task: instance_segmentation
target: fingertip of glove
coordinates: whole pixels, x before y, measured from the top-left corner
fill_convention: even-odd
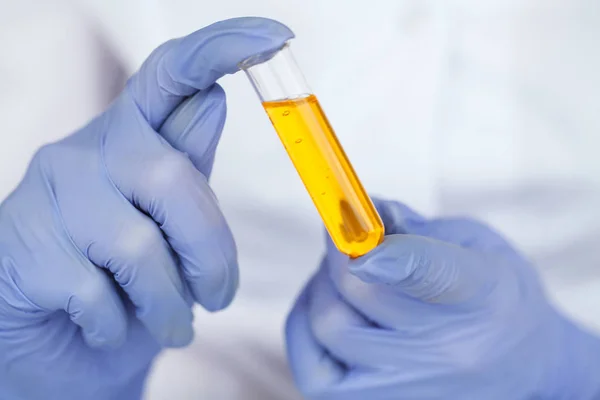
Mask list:
[[[99,349],[114,350],[119,349],[125,343],[126,339],[126,332],[120,332],[112,337],[107,337],[103,335],[94,334],[83,331],[83,336],[84,340],[88,346],[95,349]]]
[[[204,89],[204,82],[212,82],[222,74],[230,74],[238,71],[240,63],[250,57],[258,54],[271,52],[280,48],[296,35],[285,25],[272,19],[258,17],[239,17],[220,21],[199,30],[182,39],[174,49],[167,57],[168,69],[175,81],[193,81],[198,89]],[[201,71],[207,68],[212,69],[211,79],[197,78],[195,71]],[[206,65],[207,56],[212,58],[211,65]],[[202,57],[190,57],[201,52]]]
[[[366,283],[379,283],[391,285],[398,284],[410,275],[415,263],[415,255],[410,246],[408,248],[400,242],[411,236],[403,235],[391,235],[386,237],[383,243],[369,253],[361,257],[349,261],[348,268],[350,272]]]
[[[352,260],[349,264],[349,272],[358,278],[362,281],[366,283],[383,283],[380,274],[379,267],[375,266],[373,262],[368,261],[360,263],[356,262],[356,260]]]
[[[395,234],[406,233],[410,231],[414,225],[421,224],[427,219],[406,205],[396,201],[388,201],[374,198],[373,202],[385,226],[386,234]]]
[[[194,336],[194,331],[193,326],[189,325],[182,329],[172,329],[168,336],[163,341],[163,346],[171,348],[180,348],[188,346],[193,340]]]
[[[258,30],[262,30],[267,33],[268,33],[273,37],[277,37],[290,39],[294,37],[293,31],[286,25],[279,21],[270,18],[255,16],[247,16],[245,17],[240,17],[224,20],[215,24],[222,24],[229,27],[233,27],[245,29]]]
[[[197,302],[208,312],[218,312],[228,307],[232,302],[235,297],[239,284],[239,269],[237,263],[237,258],[225,260],[227,265],[220,268],[211,276],[206,276],[197,280],[192,286],[192,291]]]
[[[209,296],[205,296],[201,303],[204,308],[209,312],[213,313],[221,311],[225,309],[230,306],[234,299],[237,291],[238,285],[238,278],[229,278],[228,282],[218,293],[214,293]]]

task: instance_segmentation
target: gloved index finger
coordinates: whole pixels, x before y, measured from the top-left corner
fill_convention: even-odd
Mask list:
[[[237,72],[239,63],[252,56],[274,51],[283,46],[285,42],[294,37],[292,31],[284,25],[276,21],[264,18],[245,17],[221,21],[201,29],[187,36],[167,42],[154,51],[142,66],[139,72],[132,77],[128,83],[128,87],[137,105],[153,129],[157,130],[173,110],[178,105],[187,97],[214,84],[216,80],[227,74]]]
[[[455,245],[413,235],[389,235],[381,245],[365,256],[349,261],[349,270],[365,282],[388,285],[413,298],[429,303],[464,304],[485,296],[490,293],[498,281],[498,269],[488,264],[492,263],[493,259],[482,254],[465,249]]]
[[[506,240],[498,233],[483,223],[473,219],[456,217],[426,218],[400,202],[382,200],[374,198],[373,201],[385,225],[386,235],[399,234],[410,234],[423,236],[458,245],[467,248],[472,248],[489,252],[503,253],[505,255],[519,256]]]

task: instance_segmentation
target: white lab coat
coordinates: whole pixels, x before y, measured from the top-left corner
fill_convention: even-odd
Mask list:
[[[213,21],[239,15],[259,15],[275,18],[290,25],[297,35],[294,51],[365,186],[373,194],[404,201],[427,215],[469,214],[493,224],[535,261],[555,303],[575,318],[600,332],[600,249],[600,161],[596,154],[600,140],[600,7],[596,0],[443,0],[381,0],[377,1],[309,0],[132,1],[82,0],[79,11],[64,2],[9,1],[0,16],[0,197],[6,195],[19,180],[36,146],[70,132],[103,108],[122,82],[124,70],[133,71],[156,45],[169,38],[186,34]],[[282,332],[285,315],[299,290],[316,266],[323,247],[323,230],[317,214],[244,75],[239,74],[221,80],[228,94],[229,115],[211,181],[238,242],[241,271],[241,288],[235,304],[227,311],[213,315],[197,310],[196,340],[189,349],[165,352],[156,363],[147,387],[146,399],[298,399],[286,368]]]

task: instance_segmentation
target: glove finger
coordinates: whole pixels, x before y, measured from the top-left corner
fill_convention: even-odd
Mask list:
[[[121,300],[107,275],[100,271],[93,272],[94,277],[75,290],[64,310],[69,314],[71,321],[78,325],[82,328],[82,334],[87,344],[92,347],[100,347],[117,348],[125,342],[127,323],[126,314]]]
[[[348,262],[349,270],[366,283],[375,283],[391,286],[398,292],[425,303],[464,304],[476,299],[480,299],[491,291],[497,282],[497,277],[493,269],[480,267],[494,262],[493,260],[477,252],[473,252],[454,245],[423,237],[411,235],[389,235],[380,246],[365,256]]]
[[[318,276],[314,277],[299,298],[288,319],[286,330],[288,357],[297,386],[306,398],[340,400],[352,398],[371,398],[370,395],[377,394],[384,399],[398,380],[398,367],[401,361],[395,358],[394,354],[403,354],[407,370],[422,363],[431,363],[431,359],[410,357],[421,352],[416,352],[412,343],[403,350],[405,343],[391,336],[394,332],[374,328],[352,309],[345,309],[339,314],[328,313],[329,306],[341,310],[336,303],[329,303],[333,296],[331,290],[321,287],[324,282],[327,286],[326,274],[319,272]],[[388,365],[393,366],[393,373],[387,374],[380,369]],[[326,307],[325,315],[315,316],[317,308]],[[331,343],[329,347],[322,346],[319,339]],[[322,289],[327,289],[324,296],[316,298],[312,295],[322,294]],[[415,377],[408,372],[407,383]],[[328,315],[333,316],[335,321],[327,320]],[[374,379],[373,369],[379,379]],[[320,334],[318,339],[313,332]],[[430,342],[423,342],[426,347]],[[334,359],[330,354],[337,354]]]
[[[422,332],[436,325],[439,321],[439,315],[426,304],[403,294],[388,285],[365,282],[349,271],[349,257],[339,252],[329,237],[327,237],[327,253],[325,261],[326,268],[336,290],[342,298],[368,320],[379,326],[404,332]]]
[[[346,373],[345,367],[334,360],[316,340],[312,332],[309,316],[309,300],[308,289],[305,289],[299,297],[288,317],[285,330],[286,334],[287,352],[288,361],[297,386],[303,394],[310,398],[314,395],[325,392],[334,385],[343,380]]]
[[[463,247],[477,249],[483,251],[494,252],[515,253],[511,245],[499,234],[483,223],[468,218],[454,217],[449,217],[430,219],[425,218],[407,206],[399,202],[374,199],[374,203],[384,223],[387,235],[396,234],[410,234],[424,236],[455,244]]]
[[[127,320],[125,308],[114,286],[104,272],[91,263],[75,250],[67,240],[59,237],[57,240],[50,242],[36,254],[31,254],[29,260],[25,257],[20,261],[27,264],[28,268],[20,268],[11,258],[2,259],[2,266],[7,279],[0,283],[3,301],[10,305],[11,309],[24,309],[23,305],[32,303],[48,312],[63,310],[67,313],[71,321],[81,327],[83,337],[90,346],[111,348],[120,346],[126,338]],[[21,274],[30,270],[33,266],[44,265],[43,261],[51,263],[53,268],[41,268],[36,271],[37,279],[24,279]],[[7,329],[4,334],[26,332],[22,329]],[[44,260],[37,259],[37,254],[44,254]],[[30,311],[25,312],[31,317],[36,315]],[[7,287],[8,282],[13,283]],[[19,287],[15,286],[19,281]]]
[[[309,314],[312,332],[317,342],[333,356],[351,369],[366,367],[376,368],[397,367],[401,361],[398,355],[404,355],[408,353],[398,350],[402,347],[410,348],[411,344],[404,341],[396,331],[381,328],[366,318],[344,300],[335,288],[326,268],[321,268],[312,281],[308,289],[309,303]]]
[[[88,257],[95,263],[108,269],[113,275],[115,280],[123,289],[135,307],[136,316],[145,326],[159,344],[166,347],[181,347],[190,343],[194,334],[192,325],[193,315],[191,309],[192,300],[186,284],[182,280],[177,263],[161,231],[155,222],[122,200],[120,206],[111,207],[113,216],[99,223],[99,229],[87,248]]]
[[[112,111],[110,122],[114,126],[108,128],[104,144],[104,156],[107,171],[114,185],[126,199],[152,218],[162,230],[167,241],[178,257],[184,276],[195,299],[211,312],[226,307],[232,300],[238,285],[237,251],[233,237],[205,176],[196,169],[188,157],[173,148],[144,122],[135,106],[127,102],[120,102]]]
[[[87,153],[81,153],[81,159],[74,160],[73,165],[78,165],[81,173],[72,180],[72,185],[56,187],[57,201],[56,205],[60,211],[65,226],[73,242],[81,252],[97,266],[105,268],[113,274],[114,279],[123,289],[135,307],[137,315],[161,346],[179,346],[187,344],[193,336],[190,308],[193,300],[188,288],[183,279],[177,260],[159,228],[154,221],[134,207],[115,188],[114,183],[107,179],[87,179],[97,171],[89,171],[85,168],[97,168]],[[126,162],[129,157],[124,155],[122,162]],[[127,164],[119,168],[128,168]]]
[[[89,387],[71,387],[74,382],[87,382],[92,377],[104,377],[103,383],[109,382],[118,383],[132,383],[136,380],[139,385],[142,372],[147,370],[155,356],[159,353],[160,348],[140,322],[134,318],[130,320],[123,344],[117,350],[106,344],[101,348],[93,348],[88,346],[78,326],[70,322],[67,313],[61,312],[41,320],[36,324],[28,323],[17,330],[5,331],[0,334],[0,349],[4,360],[10,360],[10,372],[0,374],[0,383],[6,384],[15,389],[15,396],[8,399],[88,399],[90,392]],[[118,393],[124,393],[118,389],[121,385],[103,386],[103,398],[119,398]],[[29,380],[10,380],[17,376],[26,376]],[[7,339],[6,334],[15,336]],[[30,382],[36,382],[33,388]],[[65,396],[67,387],[69,396]]]
[[[187,154],[194,165],[204,176],[209,177],[213,166],[216,147],[220,138],[226,117],[226,98],[225,93],[219,85],[215,84],[211,87],[192,96],[183,101],[169,116],[160,129],[159,133],[176,149]]]
[[[128,83],[128,89],[138,108],[154,130],[158,130],[170,113],[187,97],[192,96],[196,91],[206,89],[216,82],[223,75],[235,73],[239,69],[238,65],[245,59],[259,54],[272,52],[282,47],[284,43],[294,36],[290,29],[278,22],[266,18],[246,17],[222,21],[203,28],[187,36],[167,42],[154,51],[144,63],[138,73],[132,77]]]
[[[412,229],[419,228],[423,223],[427,222],[427,219],[406,205],[402,203],[394,201],[388,201],[377,198],[371,198],[385,226],[385,235],[398,234],[415,233],[417,232],[411,232]]]

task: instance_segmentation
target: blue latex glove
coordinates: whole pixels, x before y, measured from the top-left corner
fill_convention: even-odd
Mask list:
[[[297,384],[307,398],[324,400],[433,399],[469,400],[572,399],[584,400],[600,398],[600,342],[558,314],[547,301],[533,268],[500,237],[482,224],[462,219],[426,220],[398,203],[376,202],[388,234],[380,246],[364,257],[350,261],[329,242],[328,253],[320,268],[298,300],[288,319],[287,328],[288,355]]]
[[[58,399],[113,400],[139,398],[149,365],[161,347],[186,346],[193,338],[191,305],[195,301],[212,311],[228,306],[239,283],[235,243],[207,180],[226,115],[225,94],[214,81],[237,70],[237,64],[249,56],[277,49],[293,36],[289,29],[276,22],[257,18],[242,18],[217,23],[183,38],[167,42],[152,54],[109,109],[81,130],[59,142],[40,149],[20,186],[0,207],[0,400]]]

